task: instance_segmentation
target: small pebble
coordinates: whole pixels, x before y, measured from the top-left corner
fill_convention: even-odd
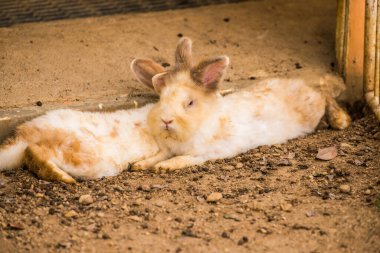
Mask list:
[[[102,239],[107,240],[111,238],[109,235],[110,234],[104,233],[103,232]]]
[[[313,211],[308,211],[304,214],[308,217],[314,217],[315,216],[315,212]]]
[[[218,192],[214,192],[210,194],[207,198],[207,202],[216,202],[223,198],[222,194]]]
[[[351,187],[348,185],[344,184],[339,186],[339,190],[343,193],[349,193],[351,191]]]
[[[236,168],[234,166],[230,165],[225,165],[221,168],[224,170],[233,170]]]
[[[238,241],[238,245],[242,245],[248,242],[248,237],[244,236]]]
[[[197,237],[197,235],[190,229],[186,229],[182,231],[182,235],[184,236],[193,237]]]
[[[290,212],[292,208],[292,204],[288,203],[284,203],[280,205],[281,210],[286,212]]]
[[[257,232],[264,234],[269,234],[270,232],[267,228],[263,227],[259,229],[258,230]]]
[[[345,148],[352,148],[352,146],[350,144],[346,143],[342,143],[341,142],[340,147]]]
[[[78,215],[78,213],[76,211],[72,210],[69,211],[64,214],[64,215],[66,218],[77,217]]]
[[[86,205],[89,205],[93,203],[94,201],[91,195],[87,194],[85,195],[80,196],[79,201],[79,203]]]
[[[143,218],[135,215],[131,216],[129,216],[129,219],[133,221],[140,222],[144,221],[143,220]]]
[[[228,232],[224,231],[221,233],[221,237],[226,238],[230,238],[230,236]]]
[[[151,187],[148,185],[145,184],[143,185],[138,186],[137,190],[143,191],[146,192],[150,192],[151,191]]]
[[[69,242],[61,242],[57,243],[55,247],[58,248],[70,249],[69,248],[73,245]]]

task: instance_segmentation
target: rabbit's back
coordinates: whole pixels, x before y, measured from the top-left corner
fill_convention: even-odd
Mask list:
[[[150,110],[151,104],[141,108],[127,111],[123,110],[117,111],[113,113],[105,113],[83,112],[72,110],[58,110],[49,112],[42,116],[21,125],[18,130],[18,135],[30,144],[38,145],[45,153],[49,155],[49,159],[53,162],[60,168],[74,177],[93,178],[115,175],[125,168],[130,163],[155,153],[158,149],[154,140],[148,132],[146,124],[146,114]]]
[[[283,120],[290,120],[286,124],[293,127],[297,126],[303,129],[306,133],[313,131],[318,124],[325,111],[326,101],[322,94],[322,93],[307,85],[303,80],[297,79],[283,79],[278,78],[265,80],[252,87],[250,91],[253,96],[256,110],[258,114],[269,116],[267,117],[279,118]]]
[[[227,96],[220,100],[220,104],[215,114],[206,121],[203,128],[199,132],[196,144],[195,153],[206,153],[210,154],[210,158],[217,158],[225,156],[232,156],[250,149],[263,145],[271,145],[285,142],[290,139],[302,136],[313,131],[324,113],[325,103],[324,99],[321,94],[305,85],[302,81],[296,80],[270,79],[242,91]]]

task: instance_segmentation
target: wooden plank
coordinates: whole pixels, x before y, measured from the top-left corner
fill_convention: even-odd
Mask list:
[[[365,19],[364,56],[364,79],[363,77],[364,85],[364,91],[367,95],[368,92],[374,92],[375,67],[376,49],[376,36],[377,4],[377,0],[366,0]]]
[[[375,96],[378,88],[378,73],[377,68],[379,67],[379,63],[377,62],[378,54],[378,44],[380,43],[377,39],[378,13],[377,14],[378,6],[378,0],[366,0],[365,31],[364,58],[364,74],[363,78],[364,86],[365,98],[369,106],[372,110],[378,119],[380,120],[380,109],[378,96]]]
[[[376,54],[375,73],[375,85],[374,83],[375,89],[375,97],[377,101],[377,104],[380,104],[379,96],[380,88],[380,0],[377,0],[377,18],[376,45]]]
[[[348,4],[348,0],[339,0],[338,3],[337,11],[336,32],[336,42],[335,46],[337,65],[338,72],[342,74],[344,77],[345,73],[345,53],[347,37],[346,38],[347,32],[347,16]]]
[[[350,102],[354,102],[362,99],[363,95],[363,66],[364,56],[363,52],[364,44],[364,36],[365,4],[363,0],[349,0],[348,22],[347,37],[347,44],[345,64],[345,79],[347,87],[347,91],[349,98]]]

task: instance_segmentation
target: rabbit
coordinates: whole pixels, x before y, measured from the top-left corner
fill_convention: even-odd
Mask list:
[[[75,183],[77,179],[92,179],[117,175],[132,163],[154,155],[159,151],[158,146],[149,132],[147,122],[147,115],[154,105],[149,104],[141,108],[126,110],[121,110],[111,113],[87,112],[65,109],[51,111],[19,126],[14,137],[8,138],[0,148],[0,170],[17,168],[23,165],[43,179],[51,181],[55,180],[70,183]],[[149,60],[134,60],[131,66],[150,67],[145,71],[143,76],[138,76],[139,80],[151,80],[152,76],[164,71],[162,66]]]
[[[175,170],[194,165],[199,165],[207,161],[231,157],[262,145],[268,145],[284,143],[288,140],[306,135],[314,131],[325,112],[333,128],[344,129],[350,125],[350,117],[337,103],[333,97],[323,94],[305,84],[303,80],[274,78],[263,80],[248,88],[225,96],[221,95],[218,88],[229,65],[229,58],[225,56],[214,57],[200,62],[194,66],[191,55],[192,41],[188,38],[182,38],[177,46],[176,55],[176,64],[172,70],[156,74],[148,83],[146,79],[141,81],[156,91],[160,97],[159,102],[153,105],[147,116],[147,122],[150,132],[159,146],[159,152],[153,156],[135,163],[131,166],[131,170],[140,170],[151,169],[158,172]],[[144,76],[152,68],[147,65],[132,68],[137,76]]]

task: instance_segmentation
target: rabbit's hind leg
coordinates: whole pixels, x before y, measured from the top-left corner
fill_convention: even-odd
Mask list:
[[[51,181],[61,181],[67,183],[74,183],[77,181],[64,171],[59,168],[55,163],[50,160],[48,149],[49,148],[41,146],[34,144],[30,144],[25,151],[24,163],[28,168],[28,169],[34,173],[40,178],[44,180]]]
[[[340,130],[342,130],[346,128],[350,125],[351,121],[351,119],[347,112],[340,106],[334,98],[330,97],[328,98],[327,99],[326,112],[328,120],[332,128]]]

